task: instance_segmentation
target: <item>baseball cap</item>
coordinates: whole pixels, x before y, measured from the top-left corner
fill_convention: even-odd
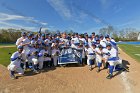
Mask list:
[[[34,35],[31,33],[28,34],[29,38],[30,37]]]
[[[92,46],[96,46],[95,42],[92,42]]]
[[[26,32],[22,32],[21,35],[24,36],[26,35]]]
[[[40,35],[43,37],[45,37],[45,34]]]
[[[93,32],[91,33],[95,35],[95,32]]]
[[[111,45],[112,44],[108,43],[107,42],[106,47],[111,46]]]
[[[103,48],[103,46],[101,45],[99,45],[98,48]]]
[[[85,46],[88,46],[88,43],[85,43]]]
[[[19,45],[17,48],[19,49],[23,49],[23,46]]]
[[[106,35],[105,38],[109,38],[109,35]]]

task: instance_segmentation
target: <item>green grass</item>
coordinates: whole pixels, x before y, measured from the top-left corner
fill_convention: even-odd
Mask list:
[[[140,49],[140,45],[132,45],[124,44],[120,44],[119,47],[126,53],[133,58],[139,62],[140,62]],[[135,54],[139,54],[139,55],[135,55]]]
[[[0,43],[0,46],[12,46],[16,44],[4,44]]]
[[[9,47],[7,48],[0,48],[0,64],[5,65],[3,66],[7,66],[10,62],[10,60],[11,54],[8,53],[14,53],[16,51],[16,47]]]

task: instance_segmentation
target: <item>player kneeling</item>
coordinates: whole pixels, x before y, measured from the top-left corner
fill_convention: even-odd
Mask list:
[[[107,44],[108,56],[107,62],[109,63],[109,75],[105,78],[110,79],[113,77],[113,71],[126,70],[123,66],[122,64],[122,60],[119,59],[117,50],[112,47],[111,44]]]
[[[16,52],[12,54],[11,58],[11,62],[9,66],[8,64],[8,70],[10,70],[10,76],[12,79],[16,79],[15,72],[16,72],[21,75],[25,74],[24,73],[24,71],[21,67],[21,63],[23,60],[22,61],[23,57],[22,55],[23,47],[24,46],[18,46],[18,51],[16,51]]]

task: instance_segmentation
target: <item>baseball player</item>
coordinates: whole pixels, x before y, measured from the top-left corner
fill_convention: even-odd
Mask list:
[[[49,53],[49,49],[48,51],[49,47],[48,49],[49,45],[45,45],[45,49],[43,49],[39,52],[43,55],[43,66],[44,68],[51,67],[52,66],[51,57]]]
[[[109,75],[105,78],[110,79],[113,77],[113,71],[116,65],[119,64],[120,64],[117,51],[117,50],[111,47],[113,46],[109,43],[108,45],[107,43],[108,56],[107,62],[109,63]]]
[[[104,50],[102,45],[98,45],[98,48],[96,48],[96,61],[98,65],[98,69],[97,72],[100,72],[102,70],[100,68],[102,67],[102,63],[105,62],[104,60],[106,57],[105,53],[106,55],[106,50],[105,48]]]
[[[91,48],[92,50],[95,54],[94,57],[95,55],[94,63],[97,68],[97,64],[98,64],[95,59],[96,59],[96,52],[97,48],[95,43],[93,41],[92,44]]]
[[[23,75],[24,73],[24,71],[21,67],[21,63],[23,60],[24,62],[22,53],[23,49],[23,46],[18,46],[18,51],[16,51],[16,52],[12,54],[11,58],[11,62],[9,66],[8,64],[8,70],[10,70],[10,76],[12,79],[16,79],[15,72],[18,72],[18,74]]]
[[[90,48],[88,44],[85,44],[85,49],[87,57],[87,64],[89,67],[90,72],[93,68],[92,67],[93,63],[94,65],[95,53],[92,49],[93,48]]]
[[[20,37],[19,39],[17,39],[16,44],[18,46],[20,45],[20,46],[23,46],[23,58],[25,62],[24,62],[24,69],[26,69],[27,55],[29,51],[29,46],[31,42],[31,39],[28,39],[31,38],[32,36],[30,33],[27,38],[27,34],[24,32],[21,33],[21,35],[22,37]],[[28,37],[30,37],[28,38]]]
[[[113,48],[117,50],[118,52],[118,48],[116,43],[115,40],[110,38],[109,35],[107,35],[105,36],[106,42],[106,43],[110,43],[112,47]]]
[[[53,62],[54,66],[57,66],[58,57],[60,53],[60,49],[59,51],[58,47],[56,43],[52,48],[52,54]]]
[[[33,71],[33,72],[38,73],[39,73],[38,70],[38,68],[39,60],[38,60],[41,55],[39,55],[39,44],[36,42],[34,45],[34,47],[30,49],[30,50],[28,54],[28,61],[32,63],[33,69],[32,67]]]

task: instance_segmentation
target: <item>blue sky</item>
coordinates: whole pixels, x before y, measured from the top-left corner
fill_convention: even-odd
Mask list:
[[[111,25],[118,29],[120,29],[128,27],[132,27],[138,29],[140,29],[140,0],[0,0],[0,28],[23,28],[29,30],[37,31],[41,25],[45,29],[56,30],[58,29],[63,31],[68,30],[72,30],[78,32],[89,32],[89,33],[98,31],[99,28],[105,27],[110,24]]]

